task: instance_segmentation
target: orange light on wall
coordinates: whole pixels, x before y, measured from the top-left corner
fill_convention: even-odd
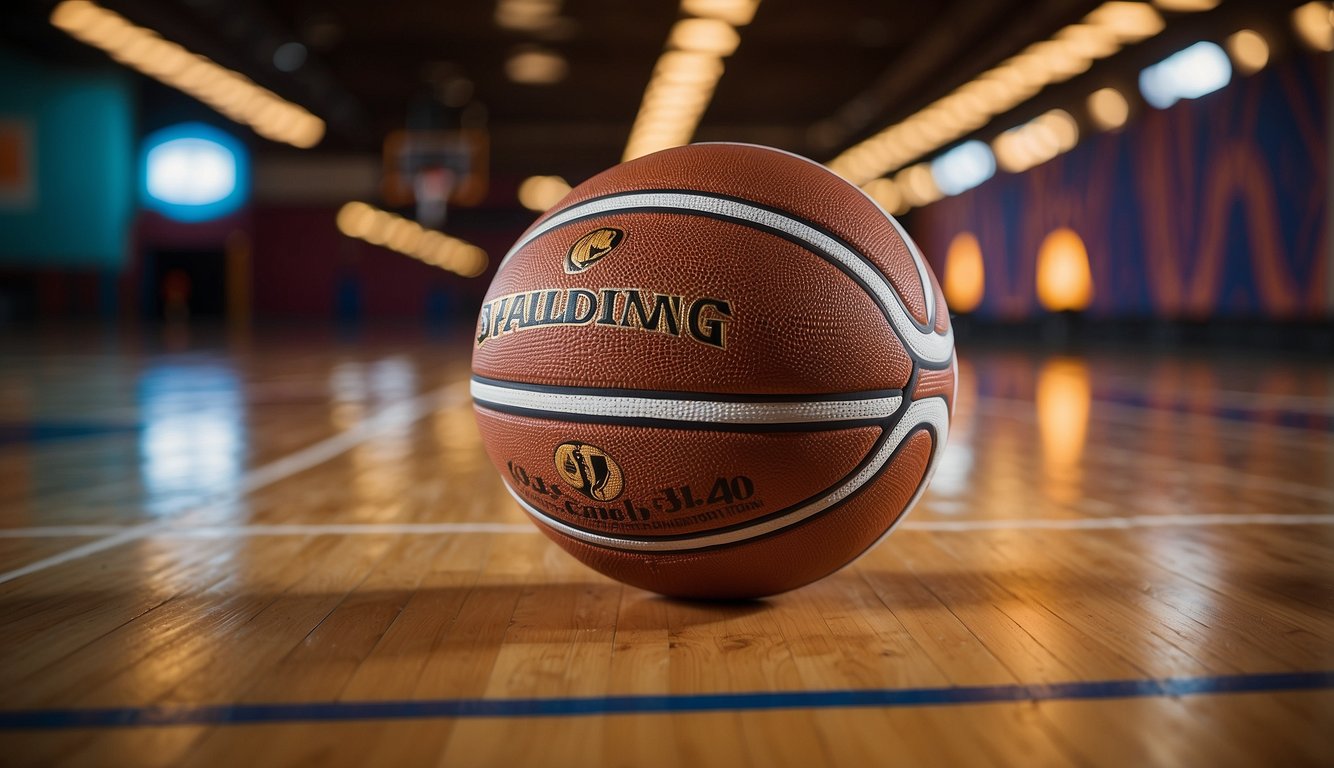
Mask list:
[[[1090,304],[1093,293],[1092,279],[1087,250],[1083,241],[1076,232],[1068,228],[1059,228],[1048,234],[1039,248],[1036,266],[1036,287],[1038,300],[1047,311],[1083,310]]]
[[[961,232],[953,238],[947,250],[944,272],[944,283],[943,288],[948,306],[952,310],[958,312],[971,312],[979,306],[984,296],[985,286],[984,267],[979,242],[971,232]]]

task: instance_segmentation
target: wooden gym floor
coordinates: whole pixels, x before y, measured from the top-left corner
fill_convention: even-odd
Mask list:
[[[46,334],[0,345],[0,764],[14,765],[650,765],[803,766],[822,765],[1330,765],[1334,746],[1334,364],[1235,357],[1053,356],[963,348],[959,407],[948,451],[924,502],[886,542],[855,565],[811,587],[761,602],[717,605],[669,601],[601,578],[547,543],[506,495],[479,446],[466,391],[466,345],[371,337],[356,345],[279,335],[168,353],[157,343]]]

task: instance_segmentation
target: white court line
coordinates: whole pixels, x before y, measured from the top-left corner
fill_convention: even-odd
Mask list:
[[[469,402],[469,381],[461,381],[388,407],[344,431],[243,474],[239,481],[220,494],[218,500],[179,513],[205,511],[231,498],[238,493],[252,492],[328,461],[364,442],[381,434],[414,422],[437,410]],[[124,528],[120,532],[0,574],[0,584],[109,549],[132,540],[152,536],[172,530],[168,519]]]
[[[1051,530],[1058,531],[1113,530],[1178,527],[1200,527],[1334,525],[1334,514],[1257,514],[1150,515],[1084,518],[1032,518],[969,520],[908,520],[895,529],[947,533],[1014,530]],[[302,524],[275,524],[180,526],[161,525],[146,533],[139,533],[145,526],[123,527],[120,531],[136,534],[135,539],[147,536],[166,538],[205,538],[291,536],[349,535],[539,534],[537,526],[530,523],[505,523],[443,522],[435,523]],[[58,535],[59,526],[24,529],[10,529],[0,534],[3,538],[36,538]],[[100,526],[111,530],[115,526]]]

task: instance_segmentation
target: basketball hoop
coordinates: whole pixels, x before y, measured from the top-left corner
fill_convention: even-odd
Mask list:
[[[382,193],[387,204],[396,207],[415,206],[417,220],[424,226],[438,229],[443,226],[449,204],[472,205],[481,201],[485,195],[487,180],[487,159],[485,134],[472,130],[439,131],[435,130],[402,130],[391,133],[386,139],[384,149],[384,176]]]

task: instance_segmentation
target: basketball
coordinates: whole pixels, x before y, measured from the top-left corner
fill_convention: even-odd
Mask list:
[[[613,167],[575,188],[528,229],[504,257],[483,302],[474,338],[471,391],[484,446],[512,496],[550,539],[591,568],[628,584],[675,597],[724,599],[756,598],[791,590],[830,574],[872,547],[900,521],[924,490],[947,437],[955,386],[953,337],[942,292],[916,245],[899,224],[863,192],[813,161],[764,146],[717,143],[671,148]]]

